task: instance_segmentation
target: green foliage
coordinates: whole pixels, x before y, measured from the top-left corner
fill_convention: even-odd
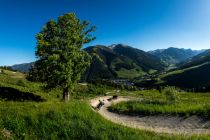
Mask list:
[[[46,82],[48,88],[62,87],[64,89],[68,89],[72,90],[74,86],[80,78],[81,74],[85,71],[86,67],[90,64],[90,57],[86,52],[82,50],[83,44],[88,43],[94,39],[90,33],[94,31],[95,27],[90,27],[88,21],[80,21],[73,13],[69,13],[59,17],[57,21],[52,20],[46,23],[46,24],[41,31],[36,37],[37,41],[36,56],[38,57],[38,61],[35,63],[33,68],[29,74],[29,79],[40,80],[38,81]]]
[[[74,92],[74,96],[72,97],[79,99],[87,99],[89,97],[93,97],[102,96],[104,95],[109,91],[113,90],[113,88],[105,85],[97,84],[91,84],[83,85],[77,84]]]
[[[171,104],[177,103],[176,102],[176,97],[177,91],[175,87],[165,87],[162,92],[164,92],[162,93],[166,96],[167,102],[169,102]]]

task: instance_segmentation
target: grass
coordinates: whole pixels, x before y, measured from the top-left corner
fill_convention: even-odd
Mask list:
[[[117,75],[122,78],[131,78],[131,79],[136,77],[143,76],[145,74],[142,70],[132,69],[129,70],[122,68],[118,71],[116,71]]]
[[[179,70],[172,71],[168,73],[160,75],[160,78],[163,78],[168,76],[171,75],[179,74],[184,72],[185,71],[198,68],[204,65],[209,64],[209,62],[206,62],[206,63],[196,66],[191,66],[193,67],[186,68]]]
[[[207,68],[209,66],[210,62],[207,62],[196,66],[194,66],[187,68],[180,69],[168,72],[164,74],[159,75],[158,79],[157,77],[156,79],[156,83],[154,84],[164,84],[180,86],[194,87],[199,86],[207,86],[205,85],[209,82],[205,78],[201,76],[204,75],[206,76],[208,74],[208,71],[206,72]],[[205,73],[205,71],[207,74],[203,74]],[[170,82],[172,79],[172,83]],[[202,75],[199,74],[203,73],[202,74]],[[199,85],[200,84],[202,85]]]
[[[170,140],[174,139],[183,140],[187,139],[190,140],[208,139],[209,135],[186,137],[187,136],[175,135],[159,134],[151,132],[138,130],[130,128],[115,124],[103,118],[97,113],[92,110],[88,103],[88,98],[91,98],[100,94],[100,92],[106,92],[110,88],[101,86],[96,86],[92,85],[88,86],[77,85],[76,90],[72,97],[71,101],[67,103],[61,102],[58,96],[62,92],[58,89],[51,91],[46,91],[42,89],[43,84],[37,83],[33,83],[26,80],[22,77],[15,77],[11,74],[0,74],[0,88],[5,87],[10,87],[25,93],[25,92],[29,92],[35,95],[38,95],[47,100],[42,102],[37,102],[32,100],[28,101],[7,101],[0,99],[0,139],[24,139],[28,140],[33,139],[48,139],[53,140],[53,139],[90,140],[133,140]],[[141,96],[137,92],[132,96]],[[150,93],[144,93],[145,97]]]
[[[177,92],[176,95],[176,102],[174,103],[170,103],[172,102],[168,101],[168,97],[163,93],[159,93],[158,91],[136,91],[138,92],[133,92],[132,96],[135,96],[141,98],[141,100],[124,102],[119,103],[114,105],[110,107],[110,110],[115,111],[121,113],[129,114],[142,115],[173,115],[189,117],[189,116],[196,115],[205,118],[209,118],[210,116],[210,94],[208,93],[197,93]]]
[[[209,106],[197,105],[193,105],[191,106],[188,104],[181,103],[172,105],[168,105],[167,103],[158,101],[148,101],[145,100],[141,101],[131,101],[120,103],[111,107],[112,112],[113,111],[116,111],[120,113],[143,115],[170,115],[175,116],[173,115],[179,116],[183,116],[188,117],[194,115],[200,116],[205,118],[209,118],[210,114],[210,108]]]
[[[104,119],[98,114],[93,112],[87,104],[86,102],[74,100],[69,103],[55,102],[50,102],[38,104],[30,103],[12,103],[14,102],[6,103],[1,103],[0,122],[0,126],[1,132],[8,131],[7,138],[20,139],[79,139],[83,140],[88,139],[119,140],[124,139],[137,140],[141,139],[145,140],[149,140],[153,139],[158,140],[181,139],[185,139],[187,137],[177,136],[171,136],[164,134],[158,134],[150,132],[145,131],[141,131],[120,126],[112,123]],[[6,137],[4,132],[0,136],[3,140]],[[187,139],[196,139],[196,136]],[[203,138],[208,139],[204,135]]]

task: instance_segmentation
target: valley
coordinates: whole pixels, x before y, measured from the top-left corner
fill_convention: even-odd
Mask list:
[[[202,90],[202,88],[209,89],[210,83],[209,78],[209,71],[210,55],[209,50],[205,50],[195,51],[188,49],[169,48],[164,50],[156,50],[147,52],[125,45],[119,44],[117,45],[105,46],[101,45],[88,47],[84,49],[87,52],[93,57],[90,66],[82,76],[81,79],[82,82],[105,81],[111,82],[111,84],[113,80],[121,80],[127,82],[134,83],[134,85],[140,88],[156,88],[162,86],[168,85],[173,86],[177,86],[183,89],[196,90]],[[28,72],[33,63],[29,63],[27,64],[23,64],[11,66],[12,69],[22,72]],[[181,57],[183,59],[177,59]],[[170,60],[167,58],[171,58]]]
[[[89,83],[85,84],[78,84],[74,92],[70,97],[72,101],[68,104],[64,104],[60,102],[59,88],[48,93],[41,89],[42,84],[35,82],[31,82],[25,79],[27,75],[28,69],[33,63],[12,66],[7,68],[7,70],[3,67],[0,76],[1,105],[2,103],[1,112],[7,113],[7,118],[1,117],[2,132],[0,136],[3,138],[23,138],[27,139],[32,138],[38,138],[44,134],[40,135],[44,130],[45,139],[58,137],[66,139],[84,138],[88,137],[105,139],[111,136],[126,139],[132,134],[132,139],[152,139],[155,135],[157,139],[208,139],[209,135],[209,113],[210,107],[209,102],[208,93],[192,93],[195,92],[207,92],[210,81],[205,77],[209,74],[208,67],[208,53],[204,52],[189,58],[184,61],[177,64],[175,69],[167,70],[168,65],[160,59],[146,52],[139,51],[133,47],[118,45],[112,47],[100,46],[89,47],[85,49],[93,58],[91,64],[80,80]],[[67,131],[67,127],[63,127],[64,119],[70,121],[67,126],[74,129],[76,131]],[[99,103],[100,99],[106,104],[98,111],[94,109]],[[56,132],[50,128],[56,127],[55,123],[62,127],[62,131]],[[167,85],[175,86],[178,88],[167,91],[163,88]],[[98,131],[102,129],[102,127],[110,130],[104,130],[105,135],[98,135]],[[114,95],[117,95],[118,99],[111,101],[106,101]],[[92,128],[94,124],[94,130],[86,131],[87,127],[87,122]],[[34,125],[44,128],[35,131]],[[111,130],[115,128],[119,129],[114,134]],[[63,106],[67,106],[72,111],[65,110]],[[22,93],[15,97],[14,92]],[[35,135],[28,131],[26,129],[32,130]],[[133,55],[127,56],[126,51]],[[16,114],[10,114],[15,109]],[[70,114],[74,116],[66,116],[65,113]],[[16,117],[17,122],[13,122],[14,117]],[[176,103],[170,103],[172,102],[174,97]],[[167,96],[165,92],[169,92],[169,97]],[[157,65],[153,65],[154,59]],[[78,117],[75,123],[74,117]],[[30,128],[26,124],[31,123]],[[81,116],[83,113],[86,117],[85,118]],[[39,123],[33,120],[36,118]],[[43,127],[43,125],[48,125],[48,127]],[[118,132],[123,130],[123,134]],[[10,69],[17,70],[12,72]],[[60,117],[54,114],[60,114]],[[205,53],[205,57],[201,56]],[[176,65],[172,63],[169,65]],[[21,128],[19,131],[17,127]],[[66,135],[63,134],[65,130]],[[100,122],[100,125],[96,125]],[[72,134],[76,132],[76,135]],[[59,119],[60,121],[54,120]]]
[[[210,19],[210,4],[208,0],[85,0],[0,0],[0,111],[0,140],[210,140]]]

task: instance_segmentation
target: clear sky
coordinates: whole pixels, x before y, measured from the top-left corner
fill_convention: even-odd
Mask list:
[[[51,19],[55,19],[60,15],[70,12],[75,12],[79,18],[88,20],[97,27],[95,34],[97,39],[89,45],[94,45],[99,44],[104,45],[108,45],[120,43],[126,44],[146,51],[151,50],[171,47],[200,49],[205,49],[210,48],[210,0],[0,0],[0,65],[9,65],[34,61],[35,57],[34,53],[36,44],[35,36],[46,22]]]

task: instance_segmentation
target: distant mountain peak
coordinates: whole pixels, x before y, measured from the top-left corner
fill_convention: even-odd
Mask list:
[[[180,48],[170,47],[166,49],[161,49],[150,51],[148,52],[158,57],[164,62],[169,65],[173,64],[173,65],[187,60],[188,59],[197,55],[203,51],[197,50],[188,49]]]
[[[108,47],[112,49],[115,48],[117,44],[113,44],[109,46]]]
[[[112,49],[114,49],[116,47],[131,47],[131,46],[124,44],[120,44],[122,43],[118,44],[113,44],[109,46],[108,47]]]
[[[168,47],[167,49],[179,49],[175,47],[170,46],[172,47]]]

